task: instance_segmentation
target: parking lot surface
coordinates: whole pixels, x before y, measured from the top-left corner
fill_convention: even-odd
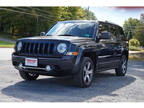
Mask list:
[[[12,66],[11,61],[12,60],[0,60],[0,101],[3,102],[23,102],[27,101],[34,102],[84,102],[133,102],[144,101],[144,61],[129,61],[128,70],[128,72],[126,76],[122,77],[116,77],[115,74],[114,70],[111,70],[100,73],[98,73],[94,79],[92,86],[88,88],[78,88],[74,86],[72,78],[68,77],[63,78],[59,78],[47,76],[41,76],[35,81],[25,81],[21,79],[17,70]]]

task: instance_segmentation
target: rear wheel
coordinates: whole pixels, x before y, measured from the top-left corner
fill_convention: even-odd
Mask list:
[[[74,79],[76,83],[79,87],[89,87],[92,83],[94,71],[94,65],[92,60],[88,57],[84,57],[80,67],[80,69],[78,73],[74,75]]]
[[[127,58],[124,54],[121,59],[120,66],[119,64],[118,68],[115,69],[116,75],[119,76],[125,76],[125,75],[127,71]]]
[[[23,71],[19,71],[21,77],[25,80],[35,80],[40,76],[38,74],[30,73]]]

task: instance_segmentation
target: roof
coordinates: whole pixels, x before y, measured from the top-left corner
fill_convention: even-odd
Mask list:
[[[65,21],[59,21],[62,22],[95,22],[95,23],[99,21],[97,20],[67,20]]]
[[[122,27],[120,26],[119,25],[109,21],[105,21],[95,20],[67,20],[65,21],[59,21],[62,22],[68,22],[72,23],[73,21],[73,23],[78,22],[87,22],[96,23],[100,22],[112,24],[117,26]]]
[[[100,21],[98,22],[108,23],[114,25],[121,27],[121,26],[112,22],[108,21]]]

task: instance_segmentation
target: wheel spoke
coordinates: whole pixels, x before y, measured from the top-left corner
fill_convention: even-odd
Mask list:
[[[86,72],[89,74],[92,74],[93,73],[93,69],[90,70]]]
[[[36,74],[28,73],[30,76],[34,76]]]
[[[124,64],[126,64],[126,60],[125,59]]]
[[[85,73],[87,70],[87,69],[85,65],[83,70],[84,70]]]
[[[122,64],[122,68],[124,68],[124,66],[126,65]]]
[[[84,78],[84,82],[86,82],[87,76],[85,74]]]
[[[123,60],[122,69],[123,73],[127,72],[126,71],[126,60]]]
[[[89,75],[87,75],[86,77],[87,79],[88,84],[91,80]]]
[[[87,70],[89,70],[91,65],[91,63],[89,61],[87,65]]]

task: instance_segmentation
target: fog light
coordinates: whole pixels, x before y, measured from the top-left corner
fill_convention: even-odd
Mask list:
[[[23,66],[21,62],[18,67],[20,69],[22,69]]]
[[[46,71],[50,71],[51,69],[51,68],[48,64],[46,67]]]

